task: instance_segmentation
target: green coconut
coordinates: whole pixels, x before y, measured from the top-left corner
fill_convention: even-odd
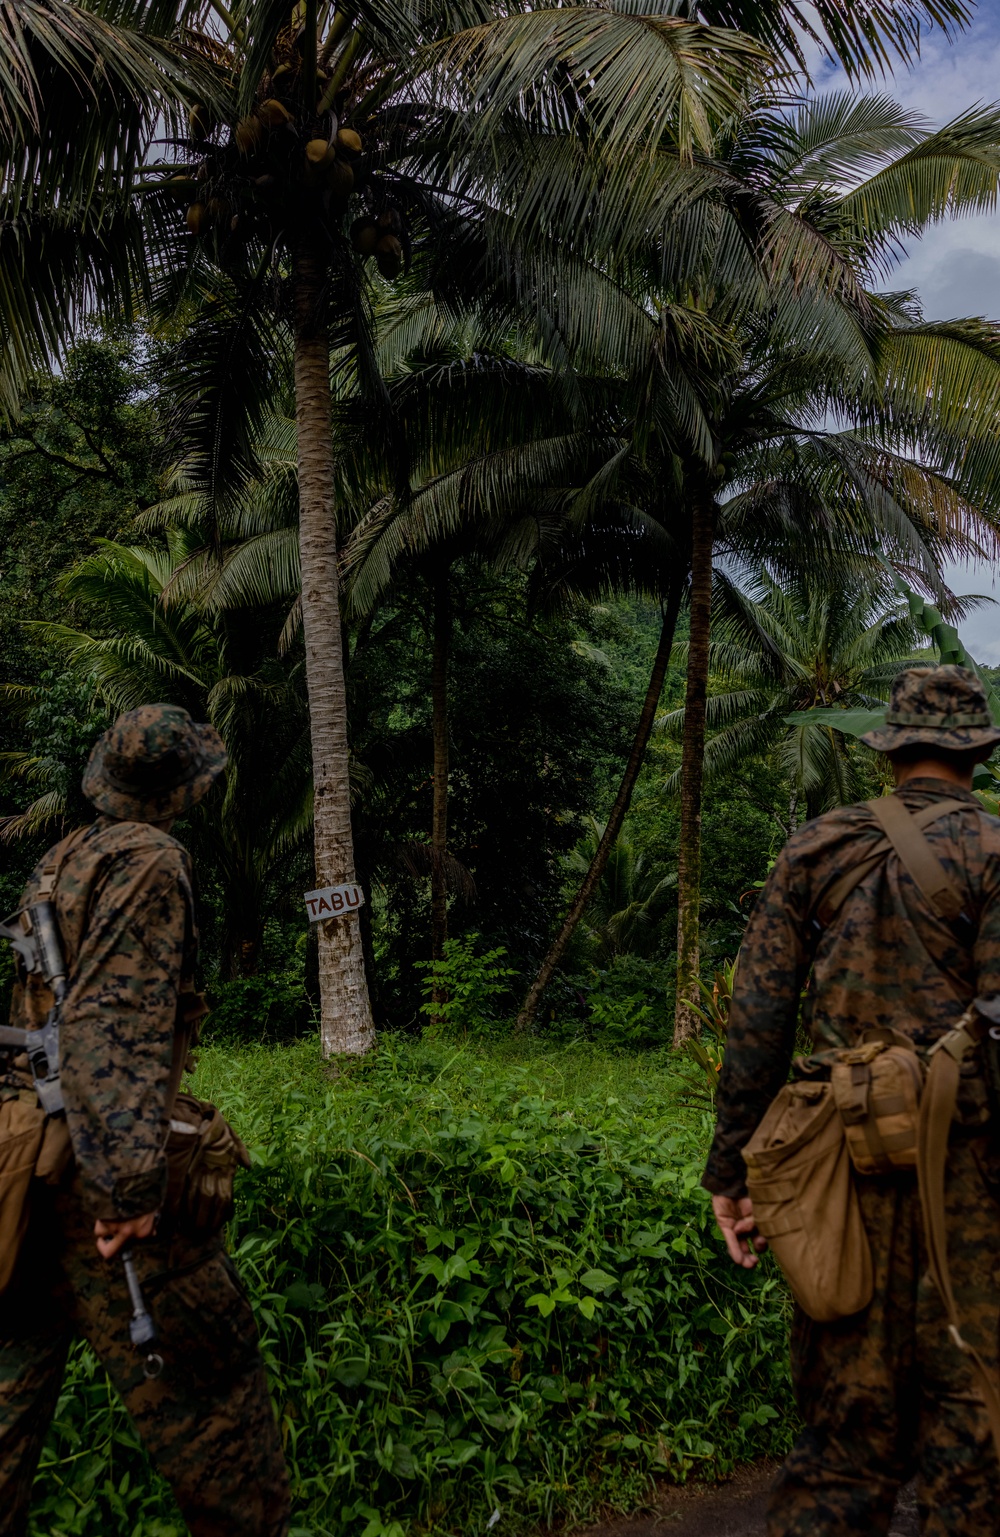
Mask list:
[[[249,116],[241,119],[238,123],[234,132],[234,140],[240,153],[245,156],[249,156],[259,145],[263,141],[266,131],[264,124],[258,116]]]
[[[346,201],[352,191],[354,183],[354,176],[351,167],[343,162],[334,158],[332,162],[327,164],[325,168],[326,186],[334,197]]]
[[[282,102],[274,98],[267,98],[257,109],[257,115],[268,127],[279,128],[291,121],[292,115]]]
[[[360,136],[353,130],[349,128],[341,128],[336,135],[337,149],[349,160],[362,154],[362,141]]]
[[[377,240],[375,248],[376,262],[382,275],[390,280],[397,277],[402,269],[403,263],[403,251],[401,243],[396,236],[390,234],[383,236]]]
[[[374,222],[369,216],[355,220],[352,224],[350,231],[351,242],[355,251],[365,256],[369,256],[374,253],[378,237],[378,232]]]

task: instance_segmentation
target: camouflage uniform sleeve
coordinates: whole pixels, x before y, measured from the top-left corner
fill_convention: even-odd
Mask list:
[[[717,1094],[717,1125],[702,1185],[713,1193],[738,1197],[746,1194],[743,1148],[786,1079],[794,1050],[800,995],[812,960],[804,943],[806,895],[797,888],[794,838],[779,856],[752,915],[740,953],[724,1059]]]
[[[72,983],[61,1016],[61,1079],[69,1128],[87,1202],[99,1219],[128,1219],[159,1208],[167,1181],[163,1146],[167,1097],[186,938],[190,928],[191,894],[187,857],[182,849],[161,846],[117,855],[94,891]]]

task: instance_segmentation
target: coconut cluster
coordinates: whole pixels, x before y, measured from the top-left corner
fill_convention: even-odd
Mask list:
[[[318,213],[332,227],[341,222],[352,194],[360,193],[376,208],[385,202],[370,184],[371,175],[360,133],[343,122],[325,97],[330,77],[318,72],[316,110],[311,116],[303,113],[300,53],[295,39],[288,42],[262,86],[254,111],[240,120],[226,137],[206,106],[198,102],[190,109],[188,147],[198,155],[197,166],[166,181],[165,192],[186,205],[185,222],[194,237],[211,237],[217,247],[255,235],[269,238]],[[350,232],[355,251],[374,258],[386,278],[398,277],[408,255],[408,241],[400,211],[386,207],[354,222]]]
[[[374,256],[379,270],[384,277],[392,279],[398,276],[404,264],[405,249],[404,245],[405,231],[401,214],[396,208],[389,206],[376,215],[368,215],[357,219],[352,223],[350,233],[353,249],[365,257]]]
[[[361,136],[349,128],[338,128],[333,113],[324,122],[315,124],[312,136],[306,139],[290,109],[276,97],[265,97],[252,114],[238,121],[227,144],[210,143],[207,136],[199,140],[203,154],[194,175],[177,175],[167,183],[167,191],[187,203],[186,223],[194,235],[237,233],[241,220],[247,221],[246,233],[280,212],[284,223],[304,201],[319,199],[325,213],[342,218],[351,193],[365,181]],[[192,121],[198,121],[203,108],[192,109]]]

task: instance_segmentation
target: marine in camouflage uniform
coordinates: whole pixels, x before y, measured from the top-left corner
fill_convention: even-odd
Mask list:
[[[29,1231],[11,1284],[0,1298],[0,1534],[26,1532],[32,1483],[74,1334],[87,1338],[119,1391],[157,1468],[167,1478],[194,1537],[283,1537],[290,1525],[287,1480],[249,1303],[219,1238],[194,1239],[164,1222],[131,1250],[147,1304],[157,1326],[163,1373],[150,1380],[128,1334],[132,1309],[120,1259],[102,1259],[94,1235],[113,1248],[130,1220],[144,1229],[163,1202],[166,1186],[165,1138],[171,1103],[201,1006],[193,988],[197,947],[189,855],[168,831],[171,820],[202,797],[226,765],[225,747],[216,732],[171,706],[146,706],[122,716],[94,749],[82,785],[101,815],[50,851],[30,878],[21,905],[31,903],[53,865],[58,871],[53,895],[70,981],[60,1020],[60,1078],[72,1151],[62,1178],[34,1183]],[[20,1029],[41,1023],[52,1000],[47,989],[33,974],[16,989],[11,1023]],[[19,1091],[25,1083],[9,1053],[0,1057],[0,1095]]]
[[[1000,1021],[1000,819],[987,815],[970,788],[972,768],[999,740],[979,680],[965,668],[911,668],[895,682],[885,727],[863,740],[889,754],[901,783],[896,792],[912,812],[945,798],[964,803],[928,825],[924,834],[964,898],[963,921],[952,926],[934,912],[893,851],[852,890],[826,931],[819,931],[815,918],[823,893],[885,835],[866,806],[838,808],[800,827],[782,851],[750,920],[741,953],[717,1101],[718,1123],[704,1179],[732,1255],[749,1268],[763,1242],[755,1237],[741,1151],[787,1078],[805,986],[804,1023],[816,1051],[856,1045],[868,1027],[891,1026],[925,1049],[954,1026],[973,998]],[[963,1354],[948,1336],[945,1312],[929,1275],[915,1174],[856,1178],[876,1276],[873,1299],[865,1311],[834,1323],[818,1324],[796,1309],[792,1337],[792,1378],[805,1427],[771,1491],[768,1537],[812,1537],[826,1533],[888,1533],[897,1489],[916,1473],[922,1533],[979,1536],[1000,1532],[997,1461],[982,1400]],[[964,1062],[946,1175],[949,1259],[964,1333],[990,1364],[997,1367],[1000,1314],[1000,1166],[978,1051]]]

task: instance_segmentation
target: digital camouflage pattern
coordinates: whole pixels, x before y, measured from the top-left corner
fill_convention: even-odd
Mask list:
[[[218,1239],[191,1238],[165,1218],[154,1238],[131,1245],[139,1280],[158,1331],[163,1374],[150,1382],[129,1336],[130,1305],[121,1257],[105,1263],[95,1247],[93,1220],[134,1218],[160,1208],[166,1186],[165,1144],[171,1096],[201,1004],[193,990],[197,951],[190,858],[175,838],[146,822],[102,818],[56,845],[33,872],[21,902],[30,904],[54,864],[60,872],[53,895],[70,979],[59,1022],[61,1080],[74,1159],[58,1184],[33,1183],[30,1226],[11,1285],[0,1297],[0,1534],[19,1537],[26,1533],[32,1480],[61,1385],[68,1346],[76,1333],[89,1340],[123,1399],[154,1462],[170,1483],[194,1537],[284,1537],[290,1523],[287,1480],[249,1303]],[[16,987],[11,1021],[20,1029],[42,1022],[52,1002],[48,988],[33,974]],[[0,1096],[24,1090],[23,1058],[0,1056]]]
[[[227,764],[228,755],[221,737],[211,725],[194,722],[188,712],[176,706],[152,703],[124,713],[98,741],[91,753],[82,783],[83,792],[100,811],[120,819],[159,821],[178,815],[200,801]]]
[[[28,881],[21,905],[32,902],[46,867],[56,860],[61,866],[54,897],[70,982],[61,1015],[60,1066],[67,1121],[90,1218],[124,1219],[158,1209],[165,1192],[167,1105],[179,1012],[195,1004],[194,979],[198,943],[193,918],[192,870],[188,854],[171,835],[146,823],[103,819],[72,835],[47,854]],[[18,1029],[42,1024],[51,1004],[50,990],[34,973],[16,987],[11,1022]]]
[[[973,996],[1000,997],[1000,820],[986,814],[974,794],[940,780],[918,778],[896,792],[912,812],[944,798],[967,802],[969,809],[945,814],[926,828],[924,834],[964,898],[969,925],[967,939],[934,914],[893,851],[852,890],[829,929],[817,935],[812,919],[824,890],[884,837],[881,826],[864,805],[839,808],[799,827],[780,854],[748,924],[736,976],[727,1043],[717,1098],[717,1127],[703,1183],[716,1194],[745,1195],[745,1171],[741,1151],[785,1080],[793,1054],[801,993],[813,964],[802,1021],[816,1050],[856,1045],[866,1028],[888,1025],[909,1035],[923,1048],[954,1026]],[[964,1063],[958,1117],[965,1126],[982,1125],[988,1112],[978,1053],[971,1053]]]
[[[967,804],[932,821],[924,833],[964,899],[964,918],[953,927],[935,915],[893,850],[849,894],[826,932],[818,933],[812,920],[824,891],[882,839],[882,829],[866,806],[841,807],[799,828],[783,850],[756,905],[742,946],[717,1101],[718,1121],[703,1183],[714,1193],[738,1196],[746,1192],[742,1150],[789,1073],[804,986],[803,1020],[815,1051],[855,1045],[866,1028],[888,1025],[926,1047],[955,1025],[972,997],[1000,998],[1000,820],[986,814],[976,796],[940,779],[914,778],[896,792],[912,812],[945,798]],[[874,1301],[856,1317],[821,1325],[796,1312],[792,1349],[793,1383],[806,1427],[779,1476],[769,1511],[768,1537],[802,1537],[826,1532],[887,1533],[897,1489],[918,1467],[925,1534],[1000,1534],[996,1499],[997,1465],[985,1413],[962,1355],[947,1334],[945,1315],[927,1273],[915,1177],[905,1174],[857,1179],[875,1267]],[[994,1180],[996,1155],[978,1052],[964,1061],[949,1163],[947,1201],[951,1274],[971,1340],[998,1367],[1000,1219]]]
[[[863,736],[861,740],[877,751],[892,752],[906,746],[931,745],[948,750],[962,751],[1000,743],[1000,733],[990,716],[986,695],[981,682],[971,670],[957,665],[907,668],[894,679],[885,726]]]
[[[858,1181],[875,1274],[874,1300],[864,1312],[834,1324],[816,1324],[797,1309],[792,1330],[792,1375],[798,1406],[807,1425],[779,1474],[770,1498],[767,1537],[817,1537],[829,1533],[861,1533],[876,1537],[889,1532],[897,1490],[916,1473],[922,1537],[993,1537],[1000,1532],[996,1458],[987,1417],[965,1357],[948,1339],[946,1315],[925,1264],[917,1188],[912,1177],[894,1175]],[[952,1143],[947,1177],[948,1247],[964,1335],[989,1360],[997,1360],[998,1290],[1000,1234],[996,1157],[991,1138],[977,1136]]]
[[[287,1482],[279,1436],[267,1390],[252,1312],[237,1274],[217,1239],[202,1243],[164,1231],[132,1249],[143,1292],[158,1329],[164,1372],[150,1381],[129,1338],[130,1304],[120,1258],[105,1263],[98,1255],[77,1180],[55,1188],[42,1187],[14,1282],[0,1299],[0,1532],[5,1537],[25,1537],[34,1475],[61,1386],[67,1351],[75,1333],[89,1340],[127,1408],[157,1469],[169,1482],[193,1537],[286,1537],[290,1518]]]

